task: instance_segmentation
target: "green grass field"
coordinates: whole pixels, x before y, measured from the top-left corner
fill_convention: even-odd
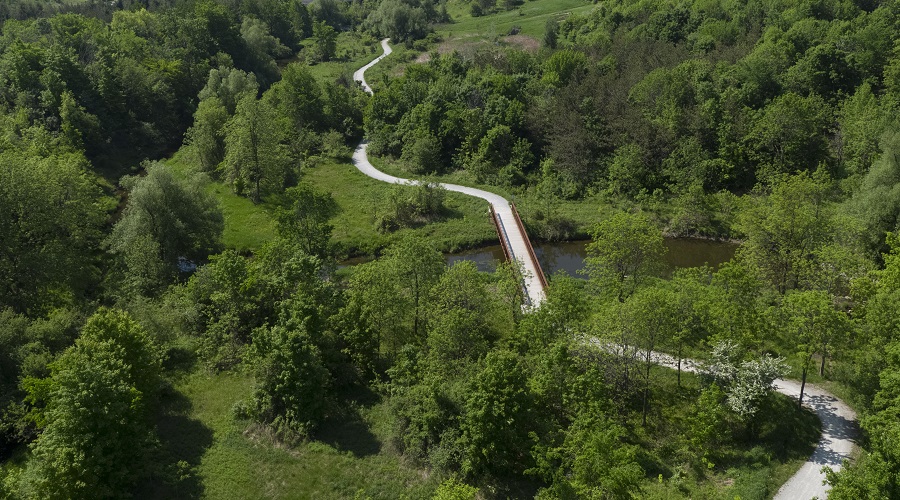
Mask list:
[[[336,45],[336,52],[334,60],[326,62],[319,62],[308,66],[311,73],[321,82],[335,82],[342,74],[351,79],[352,73],[382,53],[379,41],[367,33],[352,31],[354,32],[342,32],[338,34]],[[303,41],[304,48],[300,54],[302,55],[314,46],[314,40],[311,38]]]
[[[327,161],[305,171],[303,182],[309,183],[321,191],[330,193],[340,208],[340,213],[331,221],[334,226],[333,241],[342,247],[347,256],[367,255],[372,254],[390,243],[393,239],[407,232],[415,232],[429,238],[439,250],[449,252],[470,248],[496,241],[496,236],[488,214],[488,205],[482,200],[456,193],[447,193],[445,204],[448,210],[443,219],[411,229],[404,229],[394,233],[384,234],[377,231],[375,221],[389,209],[388,200],[395,186],[367,177],[350,164]]]
[[[548,207],[547,200],[531,190],[515,187],[506,187],[479,183],[468,171],[460,170],[437,176],[414,176],[397,161],[390,158],[370,156],[370,160],[375,167],[389,174],[406,178],[417,178],[474,187],[503,196],[515,204],[529,232],[532,239],[541,239],[537,212],[547,213]],[[574,200],[556,199],[552,203],[548,210],[555,218],[565,220],[570,227],[569,239],[589,239],[591,228],[606,215],[617,209],[627,207],[618,207],[601,194],[593,194]]]
[[[392,233],[380,233],[375,226],[379,218],[388,211],[390,196],[395,186],[366,177],[349,163],[323,159],[314,167],[304,169],[302,181],[332,195],[340,210],[331,222],[334,227],[332,238],[339,248],[339,257],[351,257],[375,254],[396,238],[407,232],[415,232],[431,239],[440,251],[453,252],[495,242],[496,236],[488,215],[487,204],[481,200],[456,193],[447,193],[445,204],[447,211],[440,220]],[[254,204],[247,198],[234,194],[230,187],[220,182],[210,180],[205,189],[219,201],[224,214],[225,224],[223,239],[224,246],[243,252],[254,251],[273,238],[275,233],[275,224],[272,214],[274,207],[271,203]],[[191,175],[191,161],[189,151],[183,150],[165,162],[182,178]]]
[[[543,36],[547,20],[553,17],[562,18],[571,13],[583,13],[592,9],[595,5],[584,0],[526,0],[523,4],[512,10],[505,11],[500,4],[498,13],[473,18],[470,9],[470,3],[459,0],[449,0],[447,9],[454,22],[437,26],[435,31],[442,36],[449,47],[457,48],[461,45],[494,40],[509,34],[514,27],[520,28],[519,34],[528,36],[540,41]]]
[[[172,384],[163,397],[158,426],[162,446],[157,458],[160,464],[183,463],[163,479],[152,479],[140,488],[142,498],[196,497],[221,498],[305,498],[316,499],[361,498],[410,499],[429,498],[441,479],[407,464],[388,443],[392,422],[386,403],[370,393],[351,395],[344,411],[329,421],[308,441],[290,445],[278,442],[264,428],[232,416],[232,406],[252,395],[253,377],[243,373],[211,374],[200,368],[172,374]],[[767,499],[798,469],[812,451],[819,433],[818,420],[808,410],[798,410],[793,399],[778,395],[767,412],[773,417],[760,426],[759,439],[751,443],[737,430],[733,439],[729,431],[715,451],[715,467],[701,470],[679,465],[679,458],[697,451],[684,449],[682,436],[693,417],[693,406],[699,393],[700,381],[695,375],[682,374],[682,387],[677,387],[674,371],[657,367],[653,372],[653,397],[648,425],[640,426],[640,413],[631,413],[626,426],[632,429],[632,439],[643,448],[639,458],[648,475],[641,486],[641,498],[716,498]]]
[[[384,409],[380,406],[359,405],[350,415],[327,422],[314,440],[292,445],[283,444],[272,438],[263,428],[233,417],[231,409],[236,402],[248,399],[252,392],[252,377],[238,373],[210,374],[201,369],[177,379],[164,397],[158,424],[162,446],[159,457],[162,463],[183,463],[167,480],[152,479],[139,490],[142,498],[219,498],[374,499],[429,498],[439,482],[424,472],[407,466],[382,440]]]

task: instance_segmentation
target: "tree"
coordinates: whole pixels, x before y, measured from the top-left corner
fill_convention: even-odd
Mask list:
[[[305,65],[293,63],[285,67],[282,73],[282,79],[278,82],[265,94],[272,108],[291,121],[289,126],[297,131],[306,130],[321,132],[327,129],[326,106],[321,87]]]
[[[747,236],[740,253],[762,271],[771,284],[781,293],[791,289],[808,287],[817,271],[815,263],[816,252],[828,241],[830,227],[830,214],[827,203],[830,186],[830,181],[824,173],[818,172],[813,175],[804,172],[793,176],[781,176],[776,178],[768,197],[756,197],[749,200],[749,205],[741,212],[737,227]]]
[[[372,11],[366,21],[375,28],[378,33],[397,42],[418,39],[424,37],[428,30],[428,17],[425,11],[420,7],[416,7],[401,0],[387,0],[380,3],[376,9]]]
[[[306,254],[325,258],[328,253],[330,238],[333,228],[328,221],[336,214],[338,207],[330,195],[319,192],[307,185],[303,184],[286,190],[282,203],[276,214],[278,235],[298,243]]]
[[[201,170],[205,172],[215,172],[225,157],[225,125],[228,120],[229,116],[225,107],[217,97],[210,97],[200,102],[194,115],[194,124],[187,134],[186,141],[194,147],[200,163]]]
[[[324,420],[329,376],[322,363],[319,352],[306,332],[277,326],[272,328],[260,327],[254,331],[249,357],[256,374],[256,388],[252,399],[251,412],[258,419],[273,426],[276,431],[286,436],[307,436]]]
[[[211,254],[218,250],[224,225],[222,214],[214,198],[205,192],[198,177],[185,182],[176,180],[167,166],[154,162],[144,163],[146,173],[144,177],[125,176],[120,183],[129,191],[128,204],[106,242],[110,252],[119,257],[125,272],[125,288],[136,293],[153,293],[171,282],[182,270],[186,263],[202,263]]]
[[[283,134],[287,127],[279,120],[266,100],[257,100],[254,95],[245,94],[239,101],[235,114],[227,124],[225,141],[226,151],[223,167],[227,179],[233,186],[236,193],[243,194],[249,192],[251,200],[256,203],[260,202],[264,194],[282,190],[289,174],[291,160],[287,146],[283,142]]]
[[[359,266],[350,280],[347,293],[347,304],[342,312],[345,335],[349,336],[359,362],[371,365],[377,357],[383,353],[393,357],[405,345],[422,346],[426,341],[428,318],[433,309],[428,301],[429,291],[439,280],[445,269],[444,257],[428,241],[408,234],[389,248],[384,257],[374,262]],[[384,297],[392,297],[388,302]]]
[[[529,433],[532,429],[534,416],[533,398],[527,387],[527,379],[521,359],[513,353],[497,349],[486,356],[483,369],[471,382],[460,426],[463,455],[462,469],[465,474],[475,477],[481,477],[485,475],[501,476],[520,473],[528,467],[530,443]]]
[[[478,489],[451,477],[450,479],[443,481],[435,492],[431,500],[475,500],[477,497]]]
[[[246,48],[247,60],[247,68],[252,70],[256,74],[262,76],[264,84],[278,79],[278,69],[274,59],[284,57],[290,54],[290,50],[277,39],[270,34],[268,26],[262,20],[249,16],[245,16],[242,21],[240,32]]]
[[[876,254],[886,250],[884,236],[887,231],[895,231],[900,228],[900,133],[890,133],[883,134],[879,147],[883,151],[862,179],[862,183],[845,205],[865,226],[863,234],[864,242],[868,250]]]
[[[619,212],[594,225],[592,232],[592,241],[587,247],[586,269],[593,287],[603,296],[612,297],[623,303],[648,277],[653,276],[660,267],[662,257],[665,253],[662,234],[645,214]]]
[[[759,172],[761,178],[768,179],[782,173],[812,172],[822,163],[831,160],[827,140],[828,132],[833,122],[830,108],[822,98],[814,94],[806,98],[789,92],[773,100],[758,116],[745,140],[746,147],[750,154],[752,160],[760,165]]]
[[[497,324],[497,297],[489,293],[484,278],[470,261],[455,262],[430,289],[424,309],[427,320],[427,357],[430,369],[444,377],[450,376],[484,355],[489,351],[493,342],[499,338],[502,326],[514,326]]]
[[[774,391],[773,382],[787,371],[787,366],[782,358],[774,358],[766,353],[758,359],[745,360],[746,350],[736,342],[725,340],[717,343],[713,346],[710,362],[706,369],[708,374],[726,393],[725,402],[729,409],[748,425],[751,431],[755,434],[756,416],[766,398]]]
[[[676,305],[676,298],[669,286],[657,286],[646,288],[637,292],[626,301],[628,321],[627,328],[631,328],[635,333],[638,346],[641,350],[640,354],[643,361],[643,371],[644,385],[642,397],[642,422],[645,426],[650,402],[650,377],[651,369],[654,364],[653,354],[664,340],[674,337],[678,328]]]
[[[423,340],[424,328],[424,319],[426,315],[425,303],[426,295],[431,288],[440,280],[445,268],[443,257],[428,241],[417,237],[406,236],[390,247],[386,255],[388,262],[400,288],[400,293],[411,306],[413,323],[412,328],[413,339],[418,341]]]
[[[322,21],[317,21],[313,26],[313,38],[315,39],[317,55],[320,60],[325,61],[331,60],[335,54],[337,33],[334,28]]]
[[[601,410],[595,408],[581,413],[567,430],[564,443],[552,453],[560,459],[560,465],[549,491],[562,498],[571,496],[581,498],[615,498],[619,499],[634,498],[640,490],[640,485],[645,473],[638,461],[638,447],[623,442],[626,433],[625,429],[606,417]]]
[[[218,98],[221,103],[225,108],[229,116],[236,112],[238,102],[246,95],[256,96],[259,89],[256,77],[253,73],[248,73],[235,68],[227,67],[222,67],[209,70],[208,81],[198,95],[198,99],[202,102],[214,97]]]
[[[94,178],[88,172],[89,165],[81,154],[55,154],[44,157],[7,149],[0,153],[0,307],[11,307],[17,311],[39,313],[42,309],[65,305],[71,298],[82,296],[95,285],[99,277],[94,254],[101,236],[101,226],[106,220],[106,209],[111,207]]]
[[[89,319],[78,341],[53,364],[46,407],[43,412],[47,427],[31,447],[32,457],[23,478],[22,489],[26,497],[63,498],[117,497],[127,495],[136,478],[145,472],[146,454],[151,450],[154,440],[151,419],[154,399],[159,387],[160,363],[155,348],[143,330],[127,314],[119,311],[102,309]]]
[[[795,291],[785,296],[780,310],[783,334],[787,345],[796,346],[796,353],[801,363],[801,390],[798,400],[801,404],[806,381],[814,354],[821,355],[820,374],[824,375],[825,364],[829,350],[835,343],[839,343],[842,337],[846,336],[849,326],[845,315],[835,309],[830,296],[820,291]]]

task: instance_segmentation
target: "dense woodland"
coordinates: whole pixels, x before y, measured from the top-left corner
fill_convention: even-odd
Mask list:
[[[127,2],[0,1],[0,466],[0,498],[172,497],[204,494],[200,457],[185,457],[167,438],[170,408],[188,397],[180,384],[191,375],[250,377],[254,389],[221,416],[267,446],[300,449],[360,412],[376,414],[385,453],[432,480],[410,496],[583,498],[771,496],[819,437],[814,416],[771,389],[781,376],[825,384],[860,413],[863,452],[851,467],[829,476],[832,499],[900,498],[900,126],[900,1],[605,0],[583,13],[550,16],[537,51],[497,43],[469,51],[442,51],[434,28],[453,21],[447,3],[428,0],[316,1],[283,0]],[[486,274],[467,261],[451,266],[418,229],[447,212],[440,188],[396,188],[389,213],[373,222],[385,234],[406,228],[370,262],[338,270],[333,198],[304,179],[325,160],[345,163],[363,135],[370,141],[369,153],[412,175],[444,176],[545,201],[526,223],[546,238],[570,235],[565,204],[602,204],[591,226],[585,280],[552,276],[547,302],[536,310],[523,309],[518,269],[508,264]],[[374,56],[383,35],[407,46],[434,48],[428,62],[402,64],[367,97],[347,73],[331,80],[315,76],[316,64]],[[210,183],[271,208],[277,235],[254,252],[238,252],[222,243],[225,216]],[[735,258],[723,266],[661,271],[665,234],[731,238],[742,242]],[[707,361],[699,376],[658,367],[647,351]],[[527,7],[529,2],[474,0],[461,9],[477,17]],[[176,173],[165,160],[177,150],[193,167]],[[368,497],[363,483],[332,495]],[[338,46],[345,33],[358,34],[362,47]],[[749,471],[734,485],[721,486],[732,470]]]

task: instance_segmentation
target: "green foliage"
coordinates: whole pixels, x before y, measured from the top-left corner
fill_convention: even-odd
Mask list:
[[[502,476],[522,473],[531,464],[530,457],[524,452],[528,449],[529,435],[534,429],[535,410],[532,396],[528,390],[525,371],[520,358],[513,353],[498,350],[491,352],[486,356],[483,369],[471,382],[461,423],[462,471],[469,476],[480,477],[485,475]]]
[[[252,413],[255,418],[271,425],[281,436],[308,436],[322,421],[325,416],[328,379],[328,371],[324,368],[318,351],[306,332],[276,326],[272,328],[262,327],[254,330],[251,348],[248,354],[248,358],[256,374],[257,385],[252,402]]]
[[[264,195],[283,190],[291,172],[291,159],[284,135],[286,124],[279,120],[274,110],[266,100],[257,100],[254,95],[244,94],[238,103],[235,113],[226,126],[226,134],[225,138],[226,152],[222,166],[226,179],[232,184],[235,191],[240,194],[248,194],[254,202],[259,203]]]
[[[430,1],[415,1],[387,0],[380,3],[369,15],[366,22],[378,35],[390,38],[394,41],[399,42],[423,38],[428,31],[429,23],[436,20],[437,12]]]
[[[20,312],[38,313],[54,307],[63,306],[82,296],[98,283],[99,271],[93,251],[98,245],[108,206],[99,185],[88,172],[89,166],[82,155],[62,152],[46,155],[6,150],[0,153],[0,305],[13,308]]]
[[[818,291],[795,291],[785,296],[781,308],[783,334],[787,336],[786,345],[794,345],[796,354],[801,361],[801,382],[805,384],[814,353],[821,356],[820,375],[824,375],[826,361],[830,350],[838,350],[845,344],[848,330],[848,318],[843,314],[836,310],[829,295]],[[803,387],[801,386],[800,398],[802,402]]]
[[[313,34],[316,44],[316,57],[322,61],[327,61],[334,57],[335,53],[337,33],[332,27],[324,22],[320,21],[313,24]]]
[[[405,344],[422,345],[425,341],[428,306],[428,293],[444,272],[445,266],[443,258],[427,240],[409,236],[400,240],[387,250],[385,258],[362,266],[351,276],[347,297],[347,306],[343,312],[345,324],[344,331],[349,336],[359,362],[364,369],[371,370],[380,355],[394,356]],[[392,297],[391,301],[385,302],[384,297]]]
[[[101,496],[119,496],[127,494],[135,480],[143,474],[145,461],[154,441],[150,418],[159,384],[160,365],[153,345],[142,330],[127,314],[112,310],[100,310],[90,318],[76,344],[53,364],[52,386],[44,413],[47,425],[40,437],[32,446],[32,458],[23,477],[21,486],[24,496],[82,498]]]
[[[592,286],[603,296],[623,301],[629,296],[649,277],[653,276],[665,251],[662,234],[645,214],[633,214],[620,212],[596,224],[592,232],[593,240],[587,247],[586,269],[591,279]]]
[[[451,478],[441,483],[431,500],[473,500],[477,497],[478,489],[453,478]]]
[[[176,180],[168,166],[150,161],[145,164],[146,175],[142,177],[124,177],[121,184],[129,191],[128,205],[107,240],[109,251],[117,257],[124,276],[124,293],[153,294],[174,281],[180,274],[185,263],[202,263],[219,248],[223,226],[222,214],[215,200],[202,189],[202,180],[197,177],[186,182]]]
[[[205,172],[215,172],[225,157],[225,125],[228,120],[229,116],[225,107],[217,97],[211,97],[201,101],[194,116],[194,126],[189,130],[185,141],[193,146],[199,159],[200,169]]]
[[[862,238],[868,250],[878,253],[885,250],[884,234],[888,231],[896,231],[900,220],[900,207],[897,203],[900,186],[900,159],[897,154],[900,150],[900,135],[888,133],[880,141],[881,154],[863,178],[860,187],[844,205],[866,226]]]
[[[329,222],[337,210],[335,202],[330,196],[316,191],[307,185],[301,185],[286,190],[282,203],[282,207],[276,215],[277,223],[277,232],[281,237],[298,243],[305,253],[323,258],[328,254],[331,233],[333,229]]]
[[[626,430],[601,414],[596,415],[586,412],[575,420],[566,435],[565,441],[561,447],[550,451],[552,458],[561,462],[558,474],[548,491],[551,496],[586,498],[634,498],[640,491],[640,485],[644,472],[637,460],[638,452],[637,447],[623,442]]]
[[[413,227],[430,222],[440,217],[446,210],[444,203],[446,196],[446,191],[442,186],[425,184],[418,184],[412,187],[406,186],[397,186],[393,188],[389,201],[390,205],[389,212],[378,221],[378,227],[382,232],[395,231],[401,228]]]
[[[791,289],[809,287],[815,278],[816,268],[816,254],[828,241],[831,224],[827,202],[830,188],[830,179],[820,172],[812,176],[805,173],[780,178],[776,180],[769,195],[748,200],[749,204],[740,215],[738,226],[746,236],[746,241],[740,253],[761,270],[772,285],[782,293]]]

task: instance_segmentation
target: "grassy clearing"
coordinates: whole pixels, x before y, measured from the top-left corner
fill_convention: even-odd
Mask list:
[[[454,22],[437,26],[436,30],[445,40],[444,44],[447,50],[458,49],[465,45],[494,41],[510,33],[514,26],[520,28],[520,34],[539,40],[543,37],[547,20],[554,17],[561,18],[573,13],[582,13],[590,10],[595,6],[584,0],[528,0],[513,10],[477,17],[471,16],[470,3],[459,0],[450,0],[447,9]]]
[[[235,194],[230,187],[223,183],[210,180],[206,186],[206,191],[217,199],[223,212],[225,226],[223,234],[223,244],[228,248],[243,252],[247,252],[255,250],[274,237],[275,229],[275,224],[271,214],[272,206],[264,202],[260,204],[255,204],[247,198]],[[174,170],[176,176],[183,178],[192,174],[194,168],[188,148],[184,148],[164,162]]]
[[[397,187],[365,176],[350,164],[326,161],[305,172],[304,181],[325,192],[330,193],[340,207],[340,213],[331,221],[335,228],[332,237],[347,256],[370,255],[387,245],[395,238],[407,232],[415,232],[430,239],[440,251],[451,252],[474,247],[496,241],[496,235],[489,219],[487,203],[482,200],[456,193],[447,193],[445,204],[448,210],[442,220],[413,228],[400,230],[395,233],[384,234],[377,231],[376,224],[380,216],[388,212],[391,193]]]
[[[376,227],[379,217],[387,213],[390,207],[390,195],[398,187],[364,176],[351,163],[322,159],[313,167],[305,169],[302,181],[332,195],[339,207],[339,212],[331,221],[334,227],[333,240],[338,246],[340,257],[373,255],[388,245],[397,237],[408,232],[414,232],[430,239],[440,251],[453,252],[495,242],[496,236],[488,215],[487,204],[481,200],[456,193],[447,193],[445,204],[447,210],[440,220],[391,233],[380,233]],[[223,237],[224,246],[243,252],[254,251],[273,238],[275,233],[275,224],[272,214],[275,207],[269,202],[254,204],[247,198],[234,194],[226,184],[210,180],[205,189],[219,201],[226,222]],[[187,150],[182,150],[166,162],[180,178],[190,175],[193,163]]]
[[[337,37],[335,57],[331,61],[315,63],[309,66],[310,72],[321,82],[333,82],[343,76],[351,80],[353,72],[381,54],[382,50],[379,41],[367,33],[357,32],[340,32]],[[303,41],[304,48],[300,52],[297,58],[284,62],[290,62],[294,60],[306,59],[305,54],[310,53],[314,50],[315,41],[311,38]]]
[[[170,481],[151,480],[152,486],[140,488],[142,498],[200,497],[217,498],[308,498],[312,499],[377,498],[428,498],[437,486],[437,480],[407,466],[381,441],[382,435],[372,434],[385,427],[380,420],[386,413],[378,406],[361,406],[349,416],[326,424],[316,440],[289,446],[272,439],[264,429],[231,417],[231,409],[236,402],[247,399],[252,393],[252,377],[240,373],[209,374],[201,370],[184,376],[167,392],[158,426],[163,446],[161,457],[164,463],[185,463]]]
[[[408,178],[418,178],[438,182],[450,183],[477,188],[503,196],[515,204],[532,239],[541,240],[544,233],[541,220],[548,215],[565,222],[568,233],[567,240],[590,239],[590,229],[604,217],[618,209],[627,208],[618,206],[601,194],[588,195],[580,199],[572,200],[557,199],[552,201],[548,210],[548,201],[532,190],[514,187],[505,187],[480,183],[466,170],[458,170],[445,175],[427,176],[416,176],[409,173],[399,161],[390,158],[370,156],[370,160],[376,168],[392,175]]]
[[[653,499],[686,498],[740,498],[744,500],[771,498],[782,484],[793,475],[808,458],[814,449],[820,434],[820,422],[810,410],[797,408],[796,400],[776,393],[767,407],[761,410],[768,418],[759,424],[759,435],[751,438],[740,423],[731,421],[711,457],[714,466],[708,469],[691,466],[688,459],[696,457],[697,450],[691,450],[683,439],[695,415],[695,405],[700,393],[700,379],[695,375],[682,373],[682,388],[677,387],[676,371],[661,368],[654,368],[653,404],[647,427],[641,426],[639,411],[633,418],[632,427],[637,441],[646,452],[641,458],[649,479],[644,482],[642,497]]]

